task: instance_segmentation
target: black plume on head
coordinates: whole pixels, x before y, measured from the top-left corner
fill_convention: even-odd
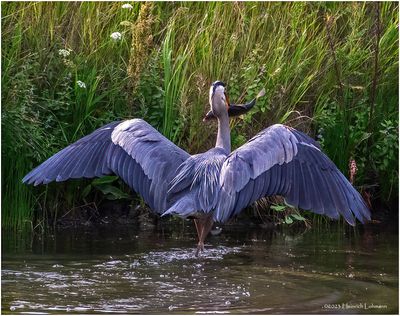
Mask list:
[[[212,85],[216,87],[220,85],[222,85],[224,88],[226,85],[224,82],[220,81],[214,81]]]
[[[222,86],[225,87],[226,85],[224,82],[220,81],[215,81],[215,83],[214,81],[212,85],[213,89],[213,94],[215,91],[215,90],[218,86]]]

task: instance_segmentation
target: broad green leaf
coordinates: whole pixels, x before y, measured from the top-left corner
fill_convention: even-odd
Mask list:
[[[300,215],[296,214],[291,214],[291,218],[292,217],[297,220],[302,221],[303,221],[306,219]]]
[[[285,223],[288,224],[292,224],[293,223],[293,219],[289,216],[286,216],[285,219]]]
[[[108,184],[100,184],[102,185],[98,185],[97,187],[103,194],[107,196],[108,199],[113,199],[111,200],[118,199],[129,199],[130,197],[130,195],[122,191],[118,188],[112,185]]]
[[[111,183],[118,179],[118,176],[103,176],[105,177],[98,178],[92,181],[92,185],[97,186],[103,184]]]
[[[286,206],[282,205],[272,205],[270,208],[276,211],[281,211],[285,210]]]

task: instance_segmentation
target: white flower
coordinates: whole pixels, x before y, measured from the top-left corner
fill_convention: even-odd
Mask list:
[[[121,40],[122,36],[123,35],[119,32],[114,32],[109,36],[115,41]]]
[[[122,7],[124,9],[129,9],[129,10],[133,9],[133,6],[131,4],[127,3],[125,4],[123,4]]]
[[[79,80],[76,82],[79,87],[85,89],[86,89],[86,84],[83,82]]]
[[[70,51],[66,49],[59,49],[58,53],[59,55],[64,57],[65,58],[69,56],[70,55]]]

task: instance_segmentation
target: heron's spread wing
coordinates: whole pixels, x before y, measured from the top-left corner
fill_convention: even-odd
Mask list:
[[[320,149],[318,143],[302,133],[286,126],[277,124],[264,130],[230,155],[223,165],[220,176],[221,192],[218,206],[215,216],[219,221],[224,221],[236,214],[253,202],[265,196],[276,195],[282,195],[289,204],[320,214],[324,214],[332,218],[338,218],[340,213],[350,224],[355,225],[354,214],[362,223],[370,219],[370,213],[365,203],[359,194],[332,162]]]
[[[179,165],[187,159],[190,155],[172,143],[146,122],[140,119],[132,119],[127,121],[111,123],[97,130],[65,148],[50,158],[24,177],[23,182],[36,185],[41,184],[46,184],[53,181],[63,181],[74,178],[87,178],[98,177],[114,173],[121,177],[131,188],[141,195],[153,210],[159,213],[166,210],[166,195],[168,183],[172,180]]]

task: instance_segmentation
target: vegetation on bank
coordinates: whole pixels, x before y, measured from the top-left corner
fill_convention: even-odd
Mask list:
[[[232,121],[232,144],[235,149],[260,130],[274,123],[285,123],[317,137],[325,151],[345,175],[349,175],[349,162],[354,159],[357,169],[353,182],[368,200],[380,199],[390,205],[397,205],[398,187],[398,2],[351,2],[347,3],[301,2],[293,3],[245,2],[156,2],[2,2],[2,226],[20,227],[26,224],[36,225],[47,220],[53,221],[66,213],[93,202],[98,203],[103,199],[126,198],[127,188],[117,179],[71,181],[67,183],[36,187],[22,185],[21,180],[27,172],[64,147],[108,122],[133,117],[142,117],[173,141],[191,153],[201,152],[213,146],[216,126],[201,121],[208,108],[208,86],[217,79],[227,82],[231,101],[240,102],[253,98],[262,87],[266,87],[266,96],[258,102],[254,111]]]

